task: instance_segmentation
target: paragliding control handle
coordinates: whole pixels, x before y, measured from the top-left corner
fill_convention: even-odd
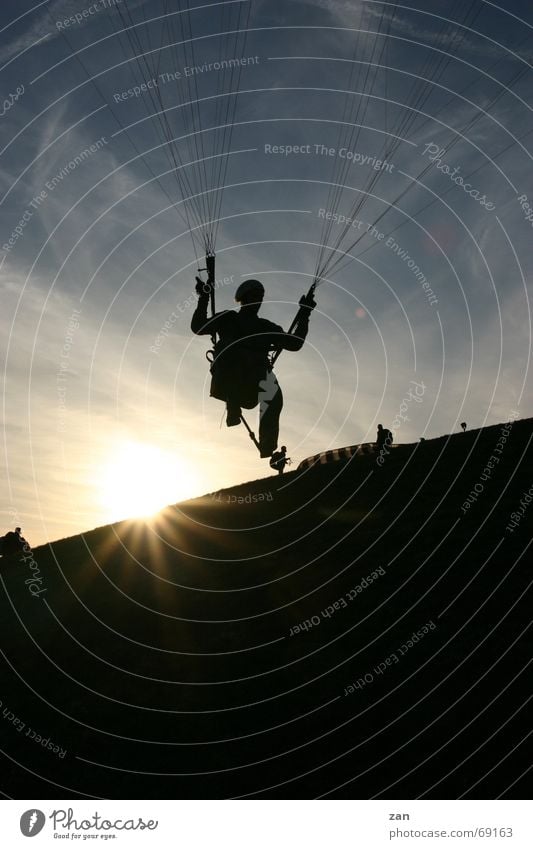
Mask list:
[[[301,311],[307,311],[311,312],[316,306],[316,302],[314,298],[314,286],[312,286],[306,295],[302,296],[299,301],[299,304]]]
[[[196,287],[198,294],[205,294],[210,296],[214,296],[215,280],[215,254],[206,254],[206,267],[198,269],[199,273],[206,271],[208,276],[207,282],[201,281],[200,278],[196,278],[197,282],[199,286]],[[201,292],[199,289],[200,285]]]
[[[215,254],[207,254],[205,259],[206,263],[206,267],[197,269],[200,273],[206,271],[208,275],[208,282],[214,283],[215,273]]]
[[[206,268],[208,275],[208,282],[213,286],[215,279],[215,254],[207,254],[206,257]]]

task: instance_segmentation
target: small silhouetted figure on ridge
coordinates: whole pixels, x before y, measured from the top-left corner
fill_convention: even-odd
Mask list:
[[[25,539],[21,535],[21,528],[17,527],[14,531],[10,531],[5,534],[5,536],[0,538],[0,553],[5,557],[23,550],[24,546],[27,544]]]
[[[466,422],[462,422],[461,425],[460,425],[463,431],[464,432],[465,432],[467,427],[467,423]]]
[[[378,450],[382,449],[385,445],[389,446],[392,445],[393,437],[391,431],[386,428],[383,428],[383,424],[377,424],[377,434],[376,445]]]
[[[273,454],[270,461],[270,467],[276,470],[280,475],[283,474],[284,469],[286,465],[291,463],[290,458],[286,457],[287,447],[282,445],[281,449]]]

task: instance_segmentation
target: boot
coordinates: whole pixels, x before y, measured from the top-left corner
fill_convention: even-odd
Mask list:
[[[226,423],[227,427],[231,427],[239,425],[241,422],[241,416],[242,414],[241,407],[237,404],[233,402],[227,402],[227,414]]]
[[[271,440],[268,443],[264,440],[260,440],[259,444],[260,452],[260,458],[270,458],[274,452],[277,444],[272,444]]]

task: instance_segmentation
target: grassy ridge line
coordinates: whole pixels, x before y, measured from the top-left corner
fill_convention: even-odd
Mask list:
[[[169,515],[169,511],[178,510],[187,515],[199,506],[203,507],[213,502],[224,508],[240,504],[229,500],[284,490],[290,490],[291,485],[302,476],[321,474],[325,478],[335,478],[342,467],[356,469],[362,471],[371,469],[375,466],[376,458],[370,455],[324,464],[318,464],[311,469],[300,471],[294,470],[286,472],[283,476],[275,474],[234,485],[191,499],[183,501],[162,509],[161,514]],[[497,439],[505,423],[478,429],[473,429],[466,432],[425,439],[425,443],[399,443],[394,446],[394,453],[390,458],[404,463],[410,453],[423,447],[426,460],[431,461],[443,450],[457,452],[466,457],[469,451],[479,450],[483,446],[488,448],[497,443]],[[82,537],[89,538],[93,535],[98,536],[113,529],[120,535],[121,531],[130,528],[132,523],[144,524],[143,520],[126,519],[106,525],[99,526],[81,533],[43,544],[33,549],[34,553],[41,553],[50,545],[69,543]],[[513,425],[514,429],[533,430],[533,418],[518,420]],[[254,502],[266,507],[270,502],[266,499]],[[420,463],[424,458],[419,454]],[[506,459],[504,454],[503,463]]]

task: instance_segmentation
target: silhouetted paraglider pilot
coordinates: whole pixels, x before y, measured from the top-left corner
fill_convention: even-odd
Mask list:
[[[287,464],[290,464],[291,460],[286,455],[287,450],[286,446],[282,446],[280,450],[275,452],[272,456],[269,464],[271,468],[275,469],[280,475],[283,474],[284,469]]]
[[[461,425],[460,425],[463,431],[464,432],[465,432],[467,427],[467,423],[466,422],[462,422]]]
[[[386,428],[383,428],[382,424],[377,424],[377,433],[376,446],[378,450],[382,449],[385,445],[388,447],[392,445],[393,437],[391,431]]]
[[[278,444],[279,419],[283,403],[282,393],[270,363],[269,353],[281,350],[299,351],[303,346],[308,330],[310,313],[317,304],[312,296],[303,296],[299,302],[300,308],[295,323],[294,333],[286,333],[282,327],[258,316],[265,292],[263,285],[257,280],[246,280],[237,289],[235,299],[241,306],[239,311],[230,310],[219,312],[208,318],[207,313],[213,284],[197,279],[198,304],[191,321],[191,328],[194,334],[217,336],[211,362],[212,377],[210,395],[227,403],[227,427],[239,425],[242,420],[242,408],[251,409],[260,403],[259,446],[261,458],[271,457]]]

